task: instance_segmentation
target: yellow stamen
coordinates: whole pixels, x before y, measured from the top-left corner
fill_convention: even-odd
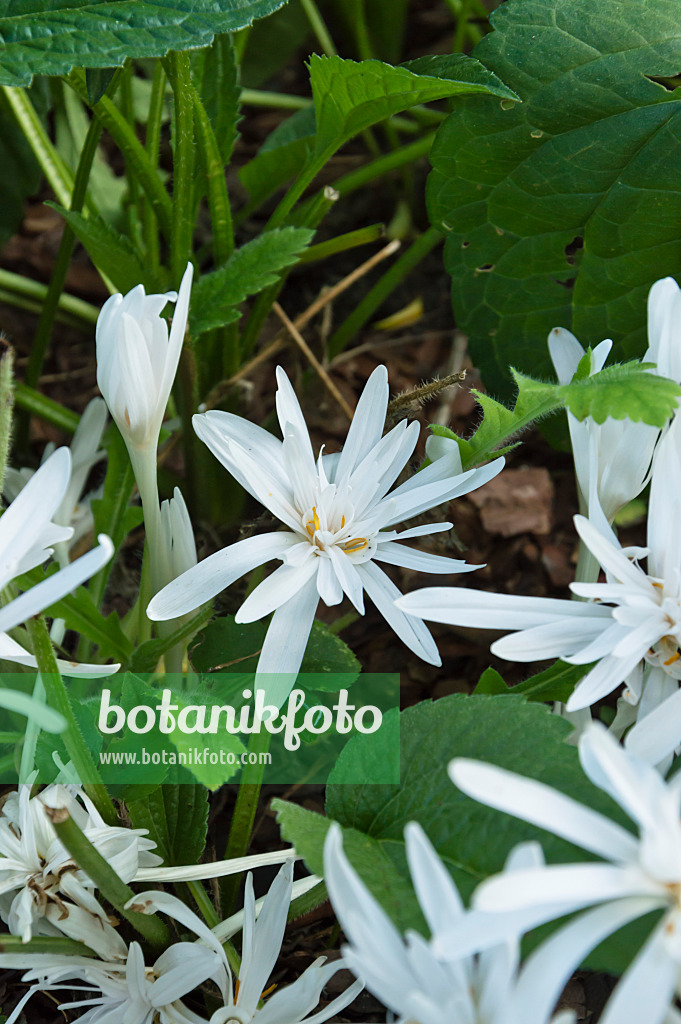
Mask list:
[[[264,998],[274,991],[277,987],[279,983],[274,983],[261,993],[261,998]]]
[[[369,542],[366,538],[359,537],[350,540],[342,545],[344,551],[348,553],[353,553],[361,551],[368,546]]]
[[[664,666],[668,666],[672,664],[681,658],[681,654],[677,651],[668,659],[664,661]]]
[[[313,520],[307,521],[306,524],[306,529],[308,533],[311,538],[313,537],[315,532],[320,529],[320,521],[315,507],[313,507]]]
[[[345,527],[346,520],[344,515],[342,516],[341,525],[341,529]]]
[[[662,583],[653,581],[652,583],[653,587],[660,588],[658,589],[663,589],[663,585]]]
[[[236,1002],[238,998],[240,986],[240,979],[237,979],[235,983],[234,996],[234,1001]]]

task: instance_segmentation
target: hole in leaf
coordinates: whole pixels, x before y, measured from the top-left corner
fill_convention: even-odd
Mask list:
[[[566,245],[564,250],[567,263],[571,266],[575,264],[575,259],[577,252],[583,248],[584,242],[583,237],[577,235],[571,242]]]
[[[494,268],[494,264],[485,264],[476,268],[476,272],[491,272]]]
[[[673,92],[678,88],[681,87],[681,74],[677,74],[679,75],[667,77],[659,76],[645,76],[650,81],[661,86],[668,91]]]

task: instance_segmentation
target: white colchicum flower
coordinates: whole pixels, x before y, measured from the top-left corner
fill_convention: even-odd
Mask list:
[[[246,538],[208,557],[162,590],[149,604],[147,613],[154,621],[174,618],[192,611],[252,569],[277,557],[283,564],[250,594],[235,616],[238,622],[252,622],[274,612],[257,667],[261,675],[279,673],[279,680],[266,684],[269,702],[276,704],[284,701],[298,672],[320,598],[328,606],[338,605],[346,594],[359,613],[364,614],[364,591],[409,648],[430,664],[440,664],[436,646],[427,628],[396,609],[394,601],[400,593],[377,563],[383,562],[426,572],[457,573],[477,568],[459,560],[419,551],[398,542],[450,529],[449,522],[420,526],[397,533],[393,525],[479,487],[501,471],[503,459],[462,474],[451,457],[442,457],[389,493],[389,489],[413,453],[419,434],[419,424],[402,421],[382,437],[388,398],[388,383],[386,367],[377,367],[362,393],[342,453],[315,457],[300,406],[285,372],[278,368],[276,406],[284,442],[257,426],[228,412],[212,411],[193,417],[196,432],[234,477],[281,521],[286,529]]]
[[[47,560],[58,544],[68,541],[72,535],[72,529],[57,524],[52,520],[65,498],[71,477],[71,456],[67,448],[58,448],[34,474],[0,518],[0,591],[16,578]],[[99,546],[0,607],[0,658],[32,667],[37,667],[34,657],[7,635],[7,631],[39,613],[70,592],[101,569],[111,558],[114,550],[110,539],[103,534],[98,537]],[[71,662],[59,661],[60,671],[68,675],[109,675],[120,666],[80,665]]]
[[[648,548],[623,549],[604,521],[599,528],[582,516],[575,516],[576,530],[606,574],[606,583],[572,583],[571,590],[585,601],[502,595],[458,588],[429,588],[411,593],[397,602],[402,611],[430,620],[464,626],[517,630],[492,644],[491,652],[507,660],[529,662],[558,657],[577,665],[596,663],[584,676],[567,702],[569,712],[592,705],[626,681],[630,691],[642,683],[646,666],[648,694],[644,714],[676,691],[681,674],[681,543],[678,526],[681,516],[681,492],[668,485],[681,474],[681,417],[676,416],[658,446],[654,460],[648,523]],[[635,561],[647,555],[647,574]],[[654,759],[660,761],[674,744]],[[634,702],[641,694],[633,692]]]
[[[585,508],[593,516],[595,501],[599,503],[608,521],[612,521],[619,510],[642,491],[648,480],[654,448],[660,435],[659,429],[641,422],[609,418],[602,424],[597,424],[590,416],[580,422],[568,411],[568,421],[578,482]],[[648,301],[648,330],[649,346],[642,361],[655,363],[659,373],[681,383],[681,291],[672,277],[657,281],[651,288]],[[568,330],[557,328],[550,333],[548,341],[550,354],[560,383],[570,383],[585,352],[578,340]],[[604,340],[591,353],[591,375],[602,369],[612,346],[611,340]]]
[[[519,970],[519,939],[522,928],[535,922],[523,911],[506,915],[465,910],[455,884],[421,828],[414,821],[405,828],[406,852],[413,885],[431,934],[429,942],[414,931],[402,936],[352,868],[343,851],[340,827],[332,825],[325,840],[324,875],[331,900],[349,943],[342,951],[349,967],[395,1016],[398,1024],[548,1024],[567,1024],[575,1019],[570,1011],[552,1018],[552,1011],[568,978],[589,950],[594,934],[608,935],[616,914],[608,916],[600,909],[569,924],[540,946]],[[544,862],[536,843],[526,843],[512,850],[502,877],[512,886],[515,875],[530,867],[538,869]],[[620,923],[632,918],[628,912]]]
[[[83,491],[89,474],[94,465],[106,457],[106,452],[99,447],[107,418],[106,402],[97,397],[90,401],[81,416],[70,446],[71,464],[71,475],[64,498],[52,518],[53,522],[60,526],[72,528],[73,532],[68,542],[56,542],[54,546],[55,555],[62,568],[69,563],[68,552],[84,537],[92,532],[93,520],[90,500],[97,495],[93,492],[83,497]],[[9,466],[6,470],[3,493],[7,500],[13,501],[35,472],[29,468],[14,469]],[[55,446],[51,443],[46,446],[41,462],[45,462],[55,450]]]
[[[257,920],[252,878],[250,873],[246,881],[243,927],[242,961],[238,979],[224,1006],[216,1010],[210,1019],[210,1024],[251,1024],[321,1024],[348,1006],[363,988],[362,982],[355,982],[319,1012],[310,1014],[311,1010],[317,1005],[323,989],[331,977],[347,965],[342,959],[327,964],[324,957],[320,957],[301,974],[293,984],[279,989],[259,1008],[267,983],[279,956],[286,926],[288,910],[291,902],[293,864],[289,861],[281,868],[266,897]]]
[[[147,831],[107,825],[81,787],[50,786],[31,799],[31,784],[25,784],[5,800],[0,818],[0,914],[12,933],[29,942],[35,929],[48,934],[62,933],[85,943],[105,957],[116,958],[125,954],[125,947],[94,895],[94,884],[76,866],[65,848],[58,839],[45,808],[65,808],[84,834],[124,881],[133,881],[141,868],[152,868],[162,863],[161,858],[152,852],[156,844],[147,838]]]
[[[96,328],[97,383],[109,409],[129,448],[142,449],[155,448],[179,361],[186,328],[193,271],[192,265],[188,264],[178,292],[146,295],[143,285],[138,285],[125,295],[117,294],[111,296],[102,307]],[[168,302],[177,302],[170,333],[161,313]]]
[[[175,919],[199,936],[199,943],[175,942],[150,966],[146,966],[142,949],[136,941],[127,947],[122,942],[123,960],[111,961],[64,955],[0,953],[0,968],[26,969],[22,981],[34,983],[8,1019],[7,1024],[17,1021],[23,1008],[34,993],[39,991],[80,990],[81,998],[60,1005],[61,1010],[86,1010],[77,1020],[82,1024],[207,1024],[204,1020],[184,1005],[182,999],[208,980],[213,981],[222,997],[227,999],[230,985],[229,969],[224,952],[203,922],[178,899],[166,893],[148,892],[135,897],[135,908],[148,912],[160,911]]]
[[[628,1024],[632,1021],[662,1024],[681,982],[681,774],[666,783],[653,767],[624,748],[598,723],[590,725],[578,744],[582,767],[592,782],[616,801],[638,827],[638,837],[614,821],[543,784],[489,764],[465,759],[453,759],[449,773],[457,786],[474,799],[543,828],[600,857],[606,861],[545,866],[517,872],[512,878],[500,874],[480,884],[472,902],[477,909],[498,914],[545,907],[544,921],[598,903],[602,911],[612,913],[612,932],[622,926],[621,916],[637,917],[659,907],[666,911],[624,975],[600,1020],[601,1024]],[[592,936],[591,948],[602,940],[603,933]],[[556,912],[557,894],[563,906]]]
[[[170,578],[173,579],[197,564],[197,555],[192,526],[186,504],[179,488],[175,487],[173,498],[161,502],[161,522]]]

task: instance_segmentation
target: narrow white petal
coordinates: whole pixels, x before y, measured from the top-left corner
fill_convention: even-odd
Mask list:
[[[534,824],[598,855],[617,860],[626,860],[635,856],[637,843],[633,835],[609,819],[545,784],[484,762],[455,757],[449,766],[449,774],[456,785],[469,796],[485,804]]]
[[[435,642],[424,623],[417,619],[407,617],[395,603],[402,595],[386,574],[370,560],[357,566],[365,591],[402,642],[426,662],[439,666],[441,661]]]
[[[398,605],[405,613],[429,620],[448,624],[493,629],[522,629],[562,621],[566,616],[581,619],[588,623],[591,619],[611,618],[611,609],[568,600],[499,594],[453,587],[449,588],[424,588],[401,597]]]
[[[632,729],[628,732],[625,741],[625,748],[650,764],[657,764],[674,751],[681,742],[681,690],[677,690],[674,694],[644,717],[639,717]]]
[[[564,328],[556,327],[548,334],[548,342],[549,352],[559,383],[564,384],[570,383],[585,352],[584,348],[573,334]]]
[[[292,598],[315,576],[315,587],[319,559],[313,558],[298,566],[282,565],[256,587],[241,605],[234,618],[237,623],[255,621],[269,614]]]
[[[615,581],[629,584],[637,590],[652,597],[655,593],[653,586],[644,573],[628,559],[621,549],[616,547],[607,540],[587,518],[577,515],[574,519],[576,529],[582,539],[594,556],[605,570],[614,577]]]
[[[269,626],[258,663],[255,686],[265,689],[266,703],[281,707],[293,687],[301,665],[318,605],[319,598],[314,580],[311,580],[292,598],[276,609]]]
[[[450,558],[432,553],[419,551],[395,542],[383,542],[379,541],[379,546],[373,557],[376,561],[380,561],[424,572],[443,574],[449,574],[473,571],[484,566],[467,564],[464,560]]]
[[[629,674],[635,669],[642,655],[639,651],[628,658],[604,657],[579,683],[566,703],[566,709],[570,712],[590,706],[611,692],[626,679]],[[565,659],[570,661],[569,657]]]
[[[288,424],[298,437],[301,445],[310,459],[314,460],[309,434],[297,397],[289,380],[284,370],[279,365],[276,369],[276,376],[278,387],[276,395],[276,408],[282,435],[286,436]]]
[[[4,632],[34,616],[72,591],[92,576],[110,560],[114,553],[114,548],[110,539],[101,533],[98,537],[99,546],[77,559],[69,565],[22,594],[0,610],[0,632]]]
[[[338,463],[335,474],[335,480],[339,482],[349,475],[380,440],[384,427],[389,394],[387,368],[381,365],[373,371],[359,399]]]
[[[473,905],[476,910],[497,913],[522,910],[536,905],[555,908],[544,919],[554,916],[558,893],[564,912],[580,909],[592,904],[633,896],[646,898],[661,906],[667,904],[667,896],[662,886],[654,884],[638,867],[622,867],[599,863],[579,863],[564,865],[549,865],[542,868],[495,875],[482,882],[473,895]]]
[[[147,616],[154,621],[170,619],[183,615],[199,607],[252,569],[274,558],[280,558],[291,547],[299,541],[298,535],[287,532],[277,532],[257,535],[237,542],[211,555],[188,570],[165,587],[153,598],[147,609]]]
[[[629,1024],[634,1021],[649,1024],[662,1024],[674,999],[674,995],[679,976],[679,964],[668,948],[666,931],[667,919],[662,919],[618,984],[600,1019],[600,1024]]]
[[[523,630],[504,637],[494,642],[489,649],[497,656],[509,660],[531,662],[551,658],[562,658],[575,653],[591,638],[598,640],[603,634],[608,621],[601,618],[567,617],[562,621],[554,622]]]

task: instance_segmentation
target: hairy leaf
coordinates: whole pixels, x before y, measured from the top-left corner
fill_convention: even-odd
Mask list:
[[[0,18],[0,37],[3,41],[0,57],[0,85],[17,86],[30,84],[34,75],[66,75],[73,67],[108,68],[122,64],[126,58],[161,57],[171,50],[192,49],[210,44],[215,34],[236,31],[269,14],[281,6],[284,0],[15,0]]]
[[[677,0],[509,0],[490,16],[495,29],[478,44],[473,55],[518,93],[523,103],[491,103],[480,97],[463,97],[442,127],[431,152],[433,169],[427,189],[431,220],[446,231],[445,264],[452,277],[453,308],[460,328],[470,335],[471,353],[489,389],[508,394],[507,365],[513,364],[525,372],[550,373],[546,336],[556,326],[568,327],[586,344],[613,337],[618,356],[639,356],[645,348],[645,307],[648,290],[656,279],[681,272],[678,224],[681,218],[681,90],[654,80],[677,75],[681,66],[681,38]]]

